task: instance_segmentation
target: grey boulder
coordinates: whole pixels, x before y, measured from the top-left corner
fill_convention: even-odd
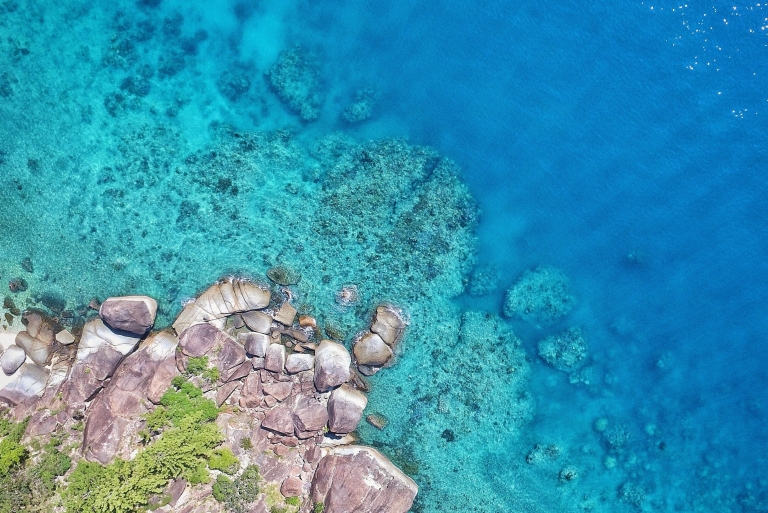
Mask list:
[[[0,358],[0,366],[6,375],[12,375],[19,369],[26,359],[26,353],[22,348],[16,345],[11,345],[5,350]]]

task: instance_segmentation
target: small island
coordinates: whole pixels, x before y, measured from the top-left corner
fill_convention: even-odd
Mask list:
[[[191,513],[408,512],[418,491],[416,483],[376,449],[358,444],[356,430],[368,401],[366,377],[392,364],[408,323],[401,309],[389,303],[371,305],[370,323],[353,338],[351,351],[309,315],[296,310],[291,289],[277,282],[283,273],[272,271],[264,282],[238,277],[223,278],[185,305],[172,326],[154,330],[158,302],[147,296],[112,297],[90,305],[92,313],[81,327],[65,329],[43,311],[28,310],[20,314],[25,330],[0,332],[0,404],[0,457],[1,511],[37,511],[113,513],[144,511]],[[387,420],[373,413],[366,420],[382,430]],[[349,291],[341,291],[341,300],[349,300]]]

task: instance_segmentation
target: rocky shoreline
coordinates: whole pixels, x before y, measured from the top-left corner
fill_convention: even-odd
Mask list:
[[[7,403],[16,422],[30,416],[26,434],[30,437],[47,436],[82,425],[82,445],[73,457],[105,465],[119,458],[130,460],[153,435],[146,419],[162,404],[163,395],[182,375],[220,408],[215,422],[225,436],[222,446],[238,459],[239,467],[233,478],[255,464],[263,481],[258,496],[249,497],[247,512],[408,512],[419,489],[414,482],[377,450],[356,444],[355,432],[367,403],[365,377],[391,364],[407,324],[400,309],[385,303],[374,308],[370,324],[354,338],[352,353],[341,343],[324,337],[314,317],[299,314],[291,302],[291,293],[274,293],[269,287],[246,279],[229,277],[214,284],[194,300],[187,303],[171,327],[153,332],[157,301],[145,296],[114,297],[100,304],[98,315],[87,321],[80,332],[63,330],[42,312],[28,311],[23,313],[24,332],[0,334],[0,402]],[[198,513],[229,510],[215,500],[211,484],[192,485],[178,477],[167,484],[168,502],[154,509],[159,512]],[[367,421],[382,429],[386,421],[371,413]]]

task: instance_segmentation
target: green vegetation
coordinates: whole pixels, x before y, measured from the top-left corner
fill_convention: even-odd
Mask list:
[[[249,465],[240,476],[233,480],[223,475],[219,475],[213,486],[213,495],[215,499],[224,505],[228,512],[233,513],[245,513],[249,510],[249,506],[256,498],[260,491],[259,484],[261,479],[257,465]]]
[[[209,368],[209,361],[208,356],[204,356],[200,357],[190,357],[188,363],[186,373],[188,375],[199,375],[209,382],[213,383],[219,379],[219,370],[215,367]]]
[[[208,467],[212,458],[226,459],[226,453],[222,451],[217,452],[216,447],[224,440],[220,430],[214,423],[218,410],[213,402],[203,397],[200,390],[182,378],[175,378],[172,387],[163,395],[160,406],[150,415],[153,430],[160,432],[131,462],[117,459],[108,466],[80,461],[68,480],[70,484],[62,496],[68,513],[129,513],[148,505],[151,496],[162,492],[170,479],[182,477],[192,485],[209,481]]]
[[[30,418],[26,418],[23,422],[10,426],[6,426],[7,433],[0,443],[0,477],[7,477],[10,471],[25,461],[30,452],[20,443]]]
[[[302,500],[298,497],[290,497],[285,500],[286,505],[296,506],[300,506]]]
[[[323,513],[324,511],[324,503],[320,502],[315,502],[313,508],[313,513]]]
[[[213,451],[208,463],[211,470],[219,470],[228,474],[233,474],[237,472],[239,465],[239,460],[237,459],[229,448],[221,448]]]
[[[44,504],[56,491],[56,477],[62,475],[68,471],[71,465],[71,459],[59,450],[61,439],[54,437],[41,449],[45,451],[36,458],[37,463],[31,465],[23,463],[30,461],[29,450],[22,446],[20,442],[29,420],[17,424],[5,419],[0,420],[0,431],[5,437],[0,444],[0,457],[6,470],[0,477],[0,513],[17,513],[21,511],[48,511]],[[40,451],[39,441],[37,446]]]
[[[253,448],[253,444],[250,438],[245,438],[245,437],[241,439],[239,444],[241,448],[247,451]]]

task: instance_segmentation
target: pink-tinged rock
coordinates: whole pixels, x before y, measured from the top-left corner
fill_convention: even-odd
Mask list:
[[[49,377],[49,371],[45,367],[32,363],[23,363],[13,377],[0,391],[0,402],[4,402],[13,406],[25,401],[43,392]]]
[[[246,359],[246,354],[244,348],[233,339],[229,337],[220,341],[220,345],[213,357],[215,364],[219,370],[222,382],[233,380],[233,371],[237,369],[240,365],[244,363]]]
[[[10,345],[3,353],[0,357],[0,366],[6,375],[12,375],[19,369],[26,359],[26,354],[24,350],[17,345]]]
[[[331,393],[328,403],[329,429],[332,433],[343,434],[350,433],[356,429],[362,417],[363,411],[367,404],[367,397],[362,393],[346,385],[342,385]]]
[[[157,310],[157,301],[147,296],[124,296],[109,298],[102,303],[99,309],[99,315],[104,322],[114,330],[123,331],[138,335],[143,335],[149,331],[153,325]]]
[[[402,316],[394,307],[383,305],[377,307],[377,308],[371,328],[372,332],[378,334],[385,343],[391,346],[395,344],[401,337],[405,328],[406,324]]]
[[[320,403],[314,402],[295,409],[293,415],[293,421],[296,429],[296,433],[299,438],[307,438],[312,435],[306,436],[300,436],[300,433],[314,433],[322,430],[327,425],[329,417],[326,407]]]
[[[301,354],[293,353],[287,356],[285,367],[286,371],[290,374],[294,374],[305,371],[311,370],[314,366],[314,356],[309,354]]]
[[[259,406],[263,398],[263,392],[261,379],[259,373],[251,373],[244,381],[239,403],[241,407],[251,408],[255,408]]]
[[[406,475],[376,450],[369,447],[357,446],[337,447],[321,460],[312,480],[311,491],[311,502],[322,503],[326,513],[353,513],[357,512],[376,513],[405,513],[409,511],[418,492],[418,488],[414,481]]]
[[[32,415],[26,433],[31,436],[38,436],[47,435],[53,432],[59,424],[59,422],[56,416],[50,414],[50,410],[41,410]]]
[[[327,340],[323,340],[316,349],[315,356],[315,367],[314,382],[318,391],[323,392],[327,391],[347,381],[350,376],[351,355],[343,345]]]
[[[303,482],[297,477],[290,477],[284,480],[280,488],[281,494],[285,497],[300,497],[303,493]]]
[[[262,387],[263,392],[273,397],[279,401],[283,401],[290,395],[293,388],[293,382],[277,382],[275,383],[263,384]]]
[[[228,382],[238,380],[243,378],[249,375],[252,369],[252,364],[250,360],[246,360],[239,366],[232,370],[230,375],[222,381]]]
[[[267,349],[271,343],[269,335],[261,333],[240,333],[238,336],[238,342],[242,344],[247,353],[261,358],[265,357]]]
[[[179,335],[179,346],[185,355],[191,357],[202,357],[212,350],[214,346],[220,345],[230,337],[224,332],[211,325],[207,324],[197,324],[187,329]]]
[[[379,335],[371,332],[366,332],[357,339],[353,348],[353,353],[358,364],[368,366],[381,366],[385,364],[392,358],[393,354],[392,350],[382,339]]]
[[[266,429],[285,435],[291,435],[294,431],[293,418],[290,405],[283,403],[268,412],[262,423],[262,428]]]
[[[285,347],[279,344],[272,344],[267,349],[265,359],[264,368],[269,371],[279,373],[283,371],[285,363],[286,352]]]
[[[290,304],[291,303],[285,302],[281,306],[273,315],[274,320],[284,325],[289,326],[293,324],[297,313],[297,309]]]
[[[170,386],[173,379],[180,374],[177,368],[174,355],[172,354],[161,361],[155,373],[149,378],[149,382],[146,393],[147,399],[155,404],[159,404],[162,397]]]
[[[232,394],[239,385],[240,387],[240,382],[236,381],[232,381],[222,385],[217,389],[216,398],[216,404],[220,407]]]

